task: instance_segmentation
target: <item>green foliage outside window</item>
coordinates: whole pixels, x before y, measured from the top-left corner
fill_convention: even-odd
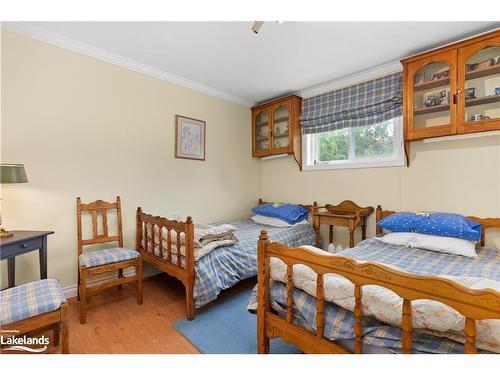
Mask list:
[[[354,137],[354,153],[355,157],[368,157],[390,155],[394,153],[394,123],[392,119],[379,124],[365,127],[355,128],[351,131]],[[318,135],[319,147],[319,161],[347,160],[349,153],[349,143],[350,129],[343,129],[324,133]]]

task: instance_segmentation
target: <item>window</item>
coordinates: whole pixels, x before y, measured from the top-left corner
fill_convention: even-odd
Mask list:
[[[402,121],[400,117],[377,124],[363,127],[348,128],[303,136],[303,170],[326,169],[333,169],[390,166],[404,166],[404,155],[402,137]]]

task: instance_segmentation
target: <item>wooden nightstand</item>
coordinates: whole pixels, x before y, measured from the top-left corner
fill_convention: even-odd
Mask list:
[[[47,236],[55,232],[49,231],[12,231],[13,236],[4,238],[0,238],[0,260],[7,259],[8,265],[8,287],[10,288],[15,286],[15,256],[36,250],[39,250],[40,270],[40,279],[47,279]]]
[[[316,246],[320,247],[320,229],[321,225],[329,225],[329,243],[333,243],[333,225],[348,227],[350,234],[349,246],[354,247],[354,231],[357,226],[361,226],[362,230],[362,240],[366,239],[366,218],[374,211],[374,207],[360,207],[350,200],[346,200],[337,205],[332,205],[328,204],[323,207],[326,211],[313,213],[313,221],[316,234]]]

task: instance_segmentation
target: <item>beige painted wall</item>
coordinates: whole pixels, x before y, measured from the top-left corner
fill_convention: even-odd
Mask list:
[[[75,200],[78,195],[85,202],[99,198],[111,200],[118,194],[122,197],[125,241],[126,246],[134,246],[135,208],[140,205],[145,211],[157,214],[189,213],[198,221],[208,222],[216,220],[248,217],[248,210],[259,196],[259,161],[251,158],[251,114],[248,108],[184,88],[20,35],[2,31],[2,101],[1,158],[3,162],[25,162],[30,184],[2,186],[2,216],[4,225],[9,228],[36,230],[53,230],[57,233],[49,237],[48,275],[59,279],[64,287],[75,285],[77,268]],[[174,123],[175,113],[207,121],[206,162],[174,159]],[[24,283],[38,278],[38,258],[34,252],[17,258],[17,283]],[[6,286],[6,265],[4,260],[0,268],[2,286]]]
[[[261,194],[265,199],[298,202],[338,203],[345,199],[350,199],[363,206],[375,206],[380,203],[383,208],[390,210],[439,210],[488,217],[500,217],[500,136],[450,141],[435,143],[414,143],[412,147],[410,167],[399,167],[335,170],[309,171],[299,172],[297,165],[291,157],[261,161]],[[348,234],[343,230],[337,230],[335,240],[344,246],[348,245]],[[500,245],[500,231],[486,237],[490,244]],[[375,215],[369,218],[368,233],[373,236],[375,229]],[[322,237],[327,243],[326,228],[322,228]],[[357,232],[356,241],[361,237]]]

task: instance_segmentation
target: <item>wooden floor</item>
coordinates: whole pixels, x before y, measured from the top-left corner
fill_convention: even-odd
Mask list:
[[[69,299],[69,333],[70,341],[69,345],[70,353],[74,354],[79,353],[94,354],[135,353],[154,354],[159,353],[182,354],[193,354],[200,352],[170,325],[175,321],[185,317],[185,299],[182,284],[176,280],[165,275],[158,275],[144,280],[144,292],[143,305],[137,305],[135,285],[128,285],[119,290],[115,288],[110,289],[101,294],[88,298],[87,307],[87,322],[82,326],[79,321],[79,303],[75,298]],[[249,279],[222,293],[218,298],[229,298],[234,293],[255,283],[255,279]],[[60,353],[60,348],[49,346],[49,353]],[[52,343],[52,332],[48,331],[45,335],[50,337]]]

